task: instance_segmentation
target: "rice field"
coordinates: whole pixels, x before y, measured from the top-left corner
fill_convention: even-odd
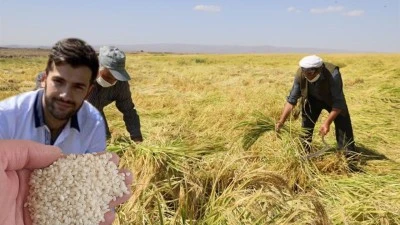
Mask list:
[[[323,59],[340,66],[344,85],[344,91],[351,116],[356,144],[359,151],[351,162],[346,161],[343,152],[337,151],[333,126],[325,139],[327,147],[316,133],[313,144],[315,151],[329,147],[325,153],[312,158],[305,158],[298,137],[301,132],[300,120],[290,119],[280,134],[273,132],[273,125],[278,118],[291,87],[298,62],[305,54],[192,55],[139,53],[127,55],[127,69],[132,78],[130,82],[133,99],[141,119],[144,143],[136,144],[131,142],[120,113],[113,104],[105,110],[112,134],[107,150],[117,152],[121,157],[121,165],[133,170],[136,178],[132,188],[133,196],[127,203],[117,209],[118,215],[113,225],[144,224],[348,224],[400,224],[400,63],[400,54],[319,54]],[[34,89],[36,73],[44,69],[47,59],[45,54],[26,54],[0,49],[0,99]],[[317,124],[317,128],[326,116],[324,111]]]

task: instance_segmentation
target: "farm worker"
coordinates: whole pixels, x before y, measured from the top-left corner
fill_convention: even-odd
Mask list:
[[[96,53],[92,47],[82,40],[74,38],[59,40],[52,48],[47,62],[46,71],[44,77],[44,88],[20,94],[6,99],[0,102],[0,139],[17,139],[30,140],[44,144],[58,146],[65,153],[87,153],[104,151],[106,148],[106,142],[105,123],[99,111],[89,103],[84,101],[88,94],[91,87],[97,76],[99,66],[99,62]]]
[[[355,152],[355,145],[353,137],[353,131],[349,112],[343,91],[343,87],[341,75],[338,66],[325,62],[319,57],[315,55],[311,55],[303,58],[299,61],[299,66],[294,79],[293,85],[279,120],[276,124],[275,128],[277,132],[281,129],[289,115],[296,105],[299,98],[301,98],[300,104],[302,115],[302,126],[306,131],[305,135],[301,137],[306,151],[311,151],[311,143],[315,124],[320,114],[323,109],[327,110],[329,114],[327,118],[322,124],[318,132],[322,136],[326,135],[330,130],[330,126],[333,121],[335,125],[336,137],[338,148]]]
[[[125,52],[113,46],[104,46],[100,48],[99,55],[100,68],[98,76],[89,95],[88,95],[87,100],[101,112],[106,125],[106,133],[107,137],[111,136],[108,124],[103,110],[105,106],[115,102],[117,109],[122,113],[126,128],[130,135],[130,139],[138,143],[143,141],[139,116],[136,110],[133,102],[131,96],[130,86],[128,81],[131,79],[125,68],[126,60]],[[37,78],[36,84],[37,88],[40,87],[41,77],[43,76],[41,72]]]
[[[27,207],[24,207],[25,199],[28,194],[29,186],[28,187],[31,172],[35,169],[47,167],[63,155],[58,147],[25,140],[0,140],[0,220],[0,224],[17,225],[28,225],[32,224]],[[129,199],[130,194],[126,194],[110,203],[111,208],[123,203]],[[104,216],[105,222],[101,224],[112,224],[115,216],[113,211],[109,211]],[[127,186],[130,186],[132,179],[131,175],[125,182]]]

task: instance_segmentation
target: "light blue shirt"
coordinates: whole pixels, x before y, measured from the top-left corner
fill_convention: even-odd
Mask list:
[[[43,114],[42,98],[44,93],[44,89],[28,92],[11,97],[0,102],[0,139],[17,139],[30,140],[49,145],[51,144],[51,135],[50,130],[45,124]],[[65,154],[72,154],[87,153],[104,151],[106,147],[105,122],[97,109],[89,103],[85,101],[82,105],[78,112],[71,117],[55,141],[53,145],[60,147]]]

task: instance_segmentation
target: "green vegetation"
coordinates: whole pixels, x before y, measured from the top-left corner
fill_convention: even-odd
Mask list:
[[[399,118],[400,54],[321,54],[323,59],[340,65],[344,83],[344,90],[352,119],[356,143],[362,153],[355,155],[354,162],[348,164],[342,153],[335,150],[335,139],[333,126],[325,140],[331,148],[320,156],[307,159],[299,143],[300,121],[291,119],[279,135],[273,131],[273,124],[279,116],[292,83],[298,60],[305,55],[295,54],[233,55],[195,55],[149,54],[128,54],[127,68],[132,77],[131,84],[133,98],[140,116],[145,141],[137,145],[131,142],[118,111],[113,104],[105,110],[113,136],[109,141],[108,150],[117,152],[121,157],[121,165],[133,169],[136,179],[132,188],[133,195],[129,202],[119,208],[115,225],[142,224],[350,224],[400,224],[400,172],[399,159],[400,133]],[[46,56],[1,58],[0,79],[0,99],[25,91],[33,89],[36,73],[45,67]],[[314,136],[315,151],[326,147],[319,136]],[[326,117],[325,112],[316,126]]]

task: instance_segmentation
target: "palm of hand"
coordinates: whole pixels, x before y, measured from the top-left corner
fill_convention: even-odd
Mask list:
[[[16,171],[0,171],[0,224],[15,225],[32,225],[32,221],[30,217],[28,209],[24,206],[26,198],[29,193],[29,181],[32,171],[27,169],[24,169]],[[115,215],[112,211],[105,214],[105,221],[99,224],[104,225],[109,225],[114,221]]]
[[[29,213],[28,208],[24,206],[26,198],[29,192],[29,180],[33,169],[44,168],[48,166],[62,156],[61,150],[57,147],[24,140],[0,140],[0,225],[33,225]],[[104,225],[112,224],[116,214],[112,211],[109,211],[104,215],[105,221],[99,224]],[[129,199],[130,194],[126,194],[110,203],[110,208],[116,207]],[[125,181],[128,187],[131,185],[133,177],[130,175],[127,176]],[[113,162],[118,164],[118,156],[114,155]],[[126,173],[129,171],[119,171]]]

